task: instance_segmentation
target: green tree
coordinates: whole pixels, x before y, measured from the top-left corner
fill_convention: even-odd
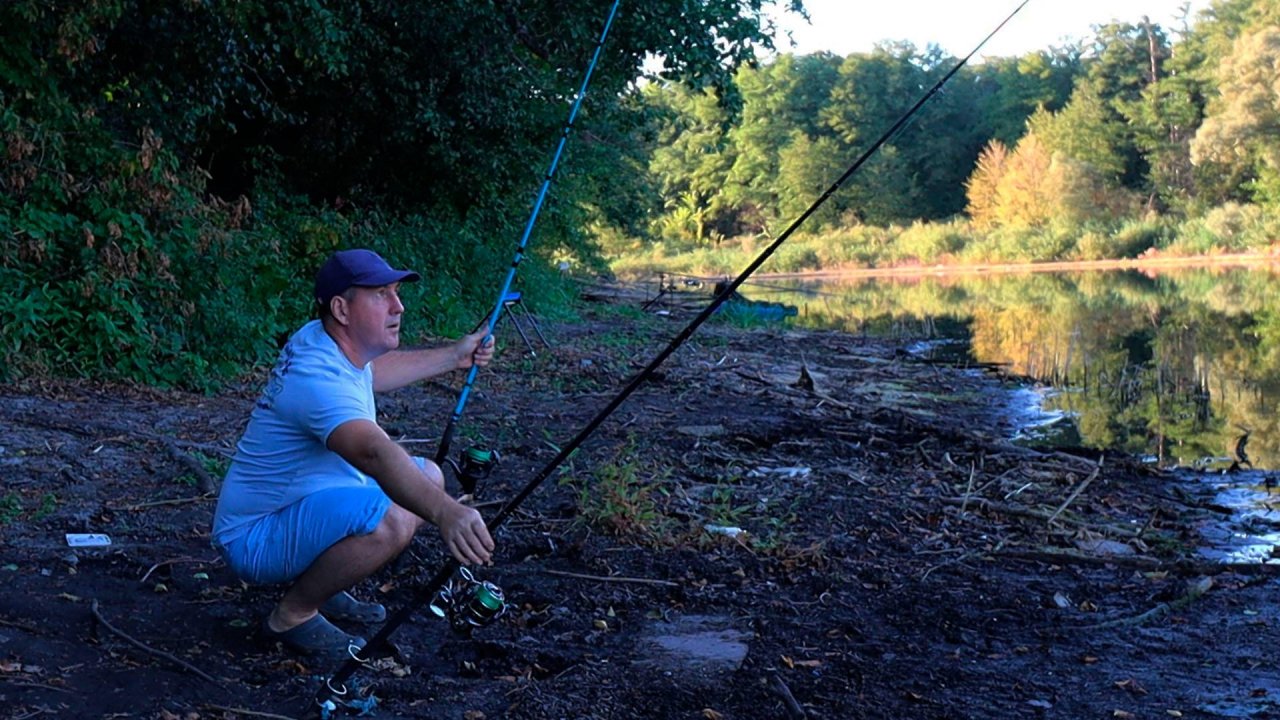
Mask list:
[[[978,108],[989,128],[990,135],[1008,146],[1013,146],[1026,130],[1026,119],[1039,108],[1051,112],[1061,108],[1069,98],[1075,79],[1083,72],[1080,47],[1069,46],[1061,48],[1031,52],[1019,57],[988,58],[975,71],[977,87],[981,97]]]
[[[1251,185],[1258,200],[1270,203],[1280,202],[1280,84],[1276,81],[1280,60],[1280,30],[1268,28],[1241,37],[1221,65],[1219,76],[1219,95],[1210,103],[1208,115],[1191,144],[1191,158],[1197,164],[1212,163],[1246,173],[1254,178]]]
[[[658,184],[663,206],[670,212],[657,220],[662,236],[675,240],[690,237],[699,244],[707,238],[707,223],[725,209],[723,190],[726,176],[733,160],[726,138],[728,123],[727,113],[713,89],[693,89],[685,85],[661,86],[654,84],[645,89],[651,106],[662,111],[657,130],[649,167]]]
[[[1096,82],[1085,80],[1078,84],[1066,106],[1054,114],[1039,109],[1028,121],[1029,132],[1036,135],[1051,153],[1058,153],[1091,166],[1114,183],[1119,183],[1125,172],[1124,127],[1107,105]]]
[[[793,133],[800,132],[811,139],[827,136],[831,133],[820,121],[820,114],[830,101],[831,90],[836,81],[840,60],[827,52],[800,56],[784,54],[768,65],[744,65],[735,76],[735,86],[742,102],[740,115],[727,135],[734,152],[734,161],[729,171],[725,188],[726,200],[737,207],[744,231],[758,232],[789,217],[779,207],[779,182],[789,182],[782,174],[781,157],[784,148],[793,142]]]

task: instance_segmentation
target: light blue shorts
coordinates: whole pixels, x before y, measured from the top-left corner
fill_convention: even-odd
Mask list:
[[[247,532],[219,548],[232,571],[242,579],[255,584],[271,584],[291,581],[312,565],[321,554],[336,543],[350,536],[369,534],[376,528],[391,505],[391,501],[379,486],[373,483],[363,486],[341,487],[321,490],[254,522]]]

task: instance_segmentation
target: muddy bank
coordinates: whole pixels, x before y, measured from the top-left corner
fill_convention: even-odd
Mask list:
[[[394,635],[397,653],[356,676],[379,700],[377,716],[449,718],[917,718],[1280,717],[1280,676],[1271,660],[1280,586],[1268,567],[1209,564],[1197,554],[1197,525],[1218,516],[1214,505],[1127,457],[1014,447],[1005,411],[1007,380],[983,371],[921,362],[897,344],[832,333],[707,327],[675,355],[502,529],[496,566],[477,571],[503,588],[511,607],[502,619],[466,638],[423,611]],[[295,657],[265,643],[255,630],[280,589],[246,586],[233,578],[208,547],[212,486],[252,404],[253,386],[211,397],[77,383],[0,387],[0,474],[0,717],[178,718],[303,717],[331,664]],[[590,309],[578,324],[543,326],[554,346],[530,357],[507,327],[504,350],[469,405],[458,446],[472,442],[501,450],[500,469],[475,499],[488,513],[538,471],[681,326],[684,320]],[[383,424],[413,452],[430,456],[457,388],[433,382],[381,398]],[[356,589],[359,595],[401,608],[442,560],[440,542],[428,531],[405,560]],[[64,533],[106,533],[108,547],[69,548]]]

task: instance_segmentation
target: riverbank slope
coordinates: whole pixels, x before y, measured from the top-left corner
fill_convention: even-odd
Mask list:
[[[1030,450],[1008,443],[1006,377],[918,360],[902,344],[834,333],[770,329],[744,330],[712,325],[700,330],[500,530],[496,565],[476,572],[504,588],[511,609],[499,621],[464,638],[427,613],[419,613],[393,636],[398,652],[357,675],[386,717],[515,718],[745,718],[1236,717],[1280,714],[1280,684],[1270,662],[1272,629],[1280,622],[1271,567],[1207,565],[1195,554],[1197,524],[1217,509],[1129,458],[1072,450]],[[255,631],[280,590],[238,583],[209,549],[210,488],[252,405],[253,386],[210,397],[81,383],[32,383],[0,388],[4,519],[0,555],[0,700],[13,717],[221,718],[307,715],[313,693],[333,667],[272,648]],[[553,345],[529,356],[509,326],[499,328],[504,350],[470,402],[457,447],[472,442],[500,450],[502,463],[475,500],[487,514],[521,487],[683,326],[684,318],[589,307],[579,323],[543,327]],[[430,457],[457,387],[441,381],[382,397],[381,421],[410,451]],[[414,587],[436,570],[443,556],[438,538],[427,530],[407,559],[355,590],[396,609],[412,601]],[[69,548],[67,532],[107,533],[108,547]]]

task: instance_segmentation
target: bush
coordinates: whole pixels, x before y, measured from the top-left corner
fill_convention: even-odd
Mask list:
[[[1240,252],[1267,247],[1272,239],[1268,236],[1268,222],[1263,209],[1256,205],[1247,205],[1231,202],[1212,209],[1202,217],[1188,220],[1178,230],[1172,249],[1183,254],[1208,254],[1226,252]]]
[[[896,256],[903,259],[912,258],[923,264],[931,264],[944,256],[957,254],[966,246],[967,239],[953,224],[925,223],[917,221],[898,235],[894,247]]]

